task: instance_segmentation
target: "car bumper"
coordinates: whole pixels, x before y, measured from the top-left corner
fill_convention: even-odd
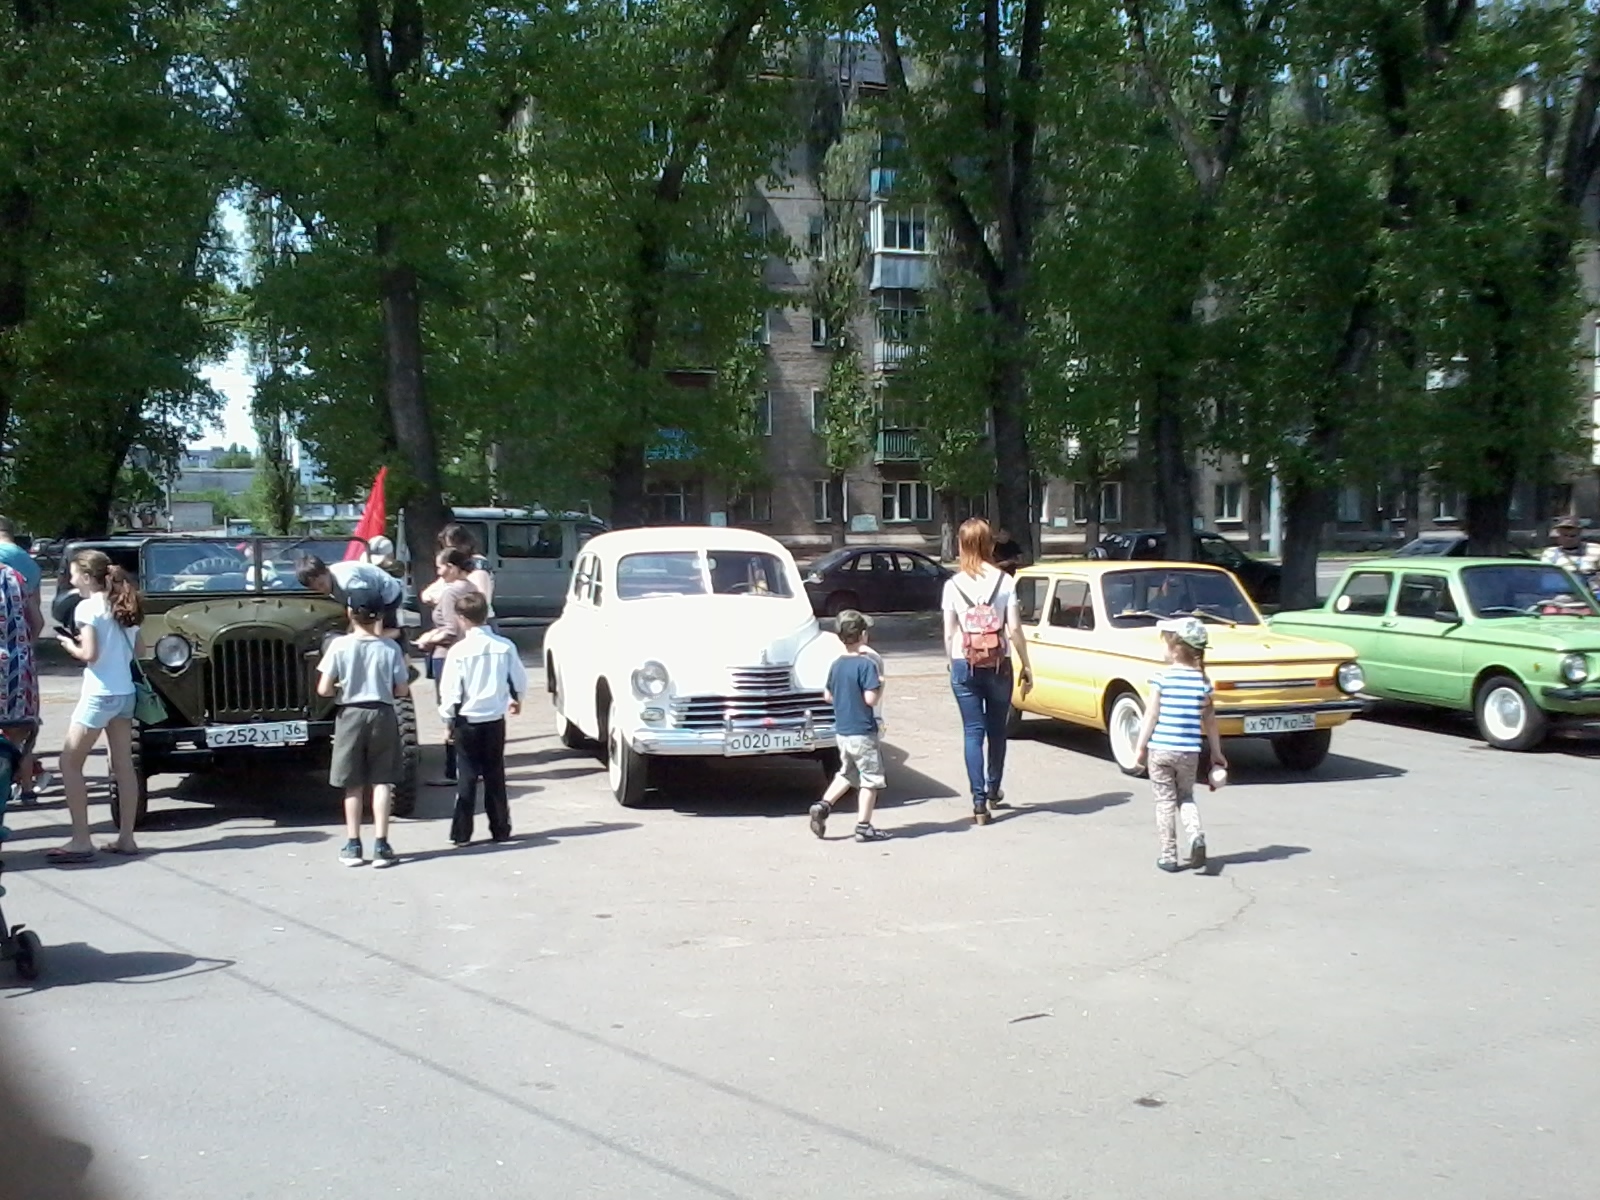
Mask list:
[[[308,720],[307,741],[275,745],[211,748],[206,744],[205,727],[186,727],[164,726],[143,728],[140,732],[141,747],[145,753],[158,753],[166,761],[208,761],[218,753],[233,753],[248,752],[269,754],[300,749],[306,746],[329,741],[333,735],[335,722],[332,718],[323,720]]]
[[[1543,688],[1540,693],[1541,706],[1553,725],[1565,732],[1600,733],[1600,681],[1592,681],[1581,685]]]
[[[1219,734],[1224,737],[1255,736],[1270,736],[1272,734],[1254,731],[1245,733],[1245,718],[1302,716],[1308,714],[1313,716],[1316,729],[1331,729],[1343,724],[1370,707],[1370,701],[1357,697],[1334,701],[1313,701],[1291,704],[1254,706],[1246,705],[1217,705],[1215,709]]]
[[[639,726],[629,734],[629,742],[637,753],[653,756],[726,757],[731,733],[768,732],[768,730],[752,728],[700,730],[665,727]],[[833,727],[814,727],[811,737],[800,746],[766,751],[739,753],[733,757],[760,757],[786,755],[803,755],[834,747],[836,740]],[[769,732],[786,734],[799,733],[800,729],[778,727]]]

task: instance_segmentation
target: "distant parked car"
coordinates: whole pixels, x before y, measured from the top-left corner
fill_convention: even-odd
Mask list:
[[[1281,569],[1277,564],[1252,558],[1243,552],[1230,540],[1214,531],[1196,531],[1194,561],[1220,567],[1233,573],[1252,600],[1259,605],[1276,605],[1279,601],[1281,586]],[[1163,530],[1116,531],[1103,537],[1090,554],[1090,558],[1118,560],[1167,560],[1167,533]]]
[[[1468,535],[1462,530],[1437,530],[1423,533],[1394,552],[1394,557],[1402,558],[1421,557],[1463,557],[1467,555]],[[1524,558],[1533,557],[1522,550],[1513,548],[1503,557]]]
[[[813,611],[820,616],[834,616],[849,608],[871,613],[933,611],[939,608],[943,584],[953,573],[931,558],[919,552],[896,547],[880,546],[853,546],[833,551],[811,565],[803,579]]]

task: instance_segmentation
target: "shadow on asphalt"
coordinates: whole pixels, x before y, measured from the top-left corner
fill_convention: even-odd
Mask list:
[[[1280,766],[1267,739],[1233,739],[1226,739],[1225,748],[1234,782],[1255,785],[1272,785],[1345,782],[1403,777],[1407,773],[1404,768],[1331,753],[1321,766],[1310,772],[1291,771]],[[1025,720],[1020,733],[1011,740],[1030,740],[1090,756],[1109,763],[1114,762],[1105,734],[1079,726],[1035,717]],[[1335,730],[1334,747],[1339,746],[1339,733]]]
[[[665,759],[651,765],[657,785],[649,795],[648,805],[701,817],[762,816],[787,818],[803,812],[819,798],[830,777],[815,760],[796,756],[771,756],[735,760],[703,759]],[[947,798],[959,794],[943,783],[907,766],[907,751],[890,743],[882,747],[887,788],[877,801],[879,810],[915,805],[931,799]],[[851,795],[842,803],[853,811],[855,801]]]
[[[1229,854],[1208,856],[1206,867],[1197,873],[1206,876],[1220,876],[1228,866],[1280,861],[1311,852],[1307,847],[1274,844],[1250,851],[1237,852]]]
[[[156,984],[225,969],[235,965],[233,960],[204,958],[183,953],[160,951],[105,952],[81,942],[52,945],[46,941],[39,959],[40,978],[7,991],[13,996],[64,987],[106,983],[137,984]]]
[[[642,826],[637,822],[602,822],[594,821],[583,825],[514,833],[506,842],[493,842],[480,833],[478,839],[463,847],[451,846],[402,855],[400,865],[440,858],[468,858],[554,845],[574,838],[636,829]]]
[[[1383,701],[1375,704],[1364,713],[1361,719],[1376,724],[1438,734],[1476,743],[1483,751],[1499,753],[1482,741],[1472,714],[1392,701]],[[1583,758],[1600,757],[1600,737],[1581,733],[1566,734],[1556,731],[1536,750],[1524,752],[1531,754],[1558,754]]]
[[[991,814],[991,825],[1027,818],[1032,814],[1045,813],[1063,816],[1086,816],[1129,803],[1132,798],[1132,792],[1109,792],[1087,797],[1016,805],[999,809]],[[971,814],[964,806],[960,816],[950,820],[938,822],[915,822],[903,825],[897,824],[889,828],[895,839],[924,837],[933,834],[959,832],[976,827]]]

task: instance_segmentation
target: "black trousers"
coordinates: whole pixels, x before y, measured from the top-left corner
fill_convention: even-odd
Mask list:
[[[451,828],[451,841],[456,842],[470,841],[477,803],[478,779],[483,780],[484,806],[491,836],[497,840],[509,838],[511,830],[505,771],[505,747],[506,725],[504,719],[474,724],[458,718],[454,725],[455,743],[458,759],[456,803]]]

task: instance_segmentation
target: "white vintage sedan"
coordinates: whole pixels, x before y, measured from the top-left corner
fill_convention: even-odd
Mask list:
[[[832,770],[835,742],[832,710],[823,697],[827,674],[843,648],[835,636],[820,630],[791,553],[769,536],[736,528],[686,526],[637,529],[602,534],[587,542],[577,560],[562,614],[545,634],[546,675],[559,737],[570,748],[596,742],[604,753],[613,792],[624,806],[640,805],[650,782],[651,759],[660,756],[812,755]]]

